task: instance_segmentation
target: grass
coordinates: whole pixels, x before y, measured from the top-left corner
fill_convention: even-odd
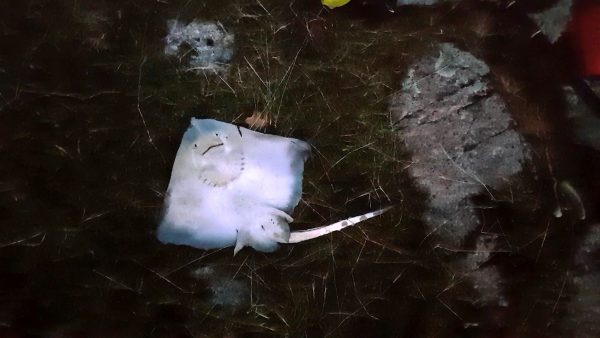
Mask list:
[[[408,163],[401,151],[387,108],[387,99],[397,87],[397,80],[386,62],[395,58],[397,33],[390,30],[382,32],[369,29],[363,23],[350,21],[343,15],[329,14],[325,20],[316,5],[295,17],[287,8],[275,2],[262,2],[268,12],[260,4],[236,5],[240,17],[227,17],[236,29],[236,55],[226,75],[180,73],[180,81],[160,81],[154,89],[155,95],[177,105],[200,104],[207,110],[184,113],[189,116],[217,118],[224,121],[241,123],[254,112],[261,113],[271,123],[266,132],[308,140],[315,150],[306,167],[303,198],[295,212],[296,222],[291,226],[297,229],[319,226],[388,205],[398,205],[393,214],[407,213],[406,206],[415,204],[405,199],[404,194],[413,195],[407,178],[401,174]],[[389,241],[390,234],[406,232],[407,224],[390,215],[368,222],[358,228],[297,246],[287,246],[268,256],[247,249],[233,259],[228,249],[182,269],[179,274],[206,264],[220,266],[237,279],[245,279],[250,286],[250,306],[247,311],[225,316],[224,310],[196,304],[195,311],[206,314],[208,320],[223,320],[235,331],[286,334],[316,330],[324,334],[342,334],[348,323],[361,318],[373,320],[377,317],[368,309],[374,304],[382,302],[395,277],[414,262],[401,248],[402,241]],[[177,252],[194,253],[188,248],[170,248],[165,254],[177,256]],[[363,274],[375,274],[377,278],[364,278]],[[388,275],[389,269],[397,271]]]
[[[388,110],[389,98],[399,90],[408,65],[433,47],[438,40],[466,41],[474,37],[443,20],[455,9],[411,10],[390,19],[369,1],[333,11],[324,10],[318,1],[170,1],[85,4],[63,0],[55,7],[33,0],[18,11],[33,24],[6,23],[14,31],[32,26],[16,37],[6,31],[14,46],[0,62],[15,78],[0,84],[3,125],[13,126],[7,137],[8,158],[2,164],[7,174],[1,201],[9,205],[11,228],[1,235],[0,254],[7,267],[0,273],[11,291],[0,314],[21,314],[21,329],[33,332],[105,332],[105,336],[234,335],[375,336],[420,334],[438,336],[464,329],[465,320],[482,322],[490,319],[467,303],[473,292],[450,262],[454,254],[429,244],[428,229],[419,220],[426,196],[419,192],[404,171],[411,164]],[[271,124],[262,131],[307,140],[313,147],[313,155],[306,163],[303,198],[294,213],[294,229],[312,228],[392,204],[395,210],[345,231],[266,254],[246,249],[233,258],[233,249],[207,251],[159,244],[154,237],[172,164],[181,137],[192,116],[240,123],[257,111]],[[162,54],[167,19],[220,21],[235,37],[235,55],[226,74],[198,73]],[[545,279],[549,286],[531,295],[511,318],[520,318],[550,289],[551,311],[565,275],[562,264],[555,268],[552,258],[562,257],[559,249],[552,251],[554,226],[536,223],[541,209],[519,211],[514,218],[534,225],[516,227],[523,256],[539,257],[551,275]],[[208,267],[216,270],[213,280],[241,281],[249,289],[241,307],[221,306],[212,302],[211,279],[200,278],[199,270]],[[545,242],[542,255],[530,235],[538,230]],[[538,282],[518,279],[516,286],[526,288]],[[31,305],[28,311],[17,308],[24,303]],[[514,222],[507,211],[506,224]]]

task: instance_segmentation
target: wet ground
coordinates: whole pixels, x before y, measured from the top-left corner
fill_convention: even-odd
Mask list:
[[[561,44],[552,46],[540,36],[531,38],[537,29],[525,14],[531,8],[472,1],[456,7],[396,8],[392,2],[358,1],[334,11],[325,10],[318,1],[49,1],[31,0],[0,3],[0,335],[10,337],[138,337],[271,336],[453,337],[575,336],[575,332],[598,332],[578,315],[599,307],[593,273],[598,271],[593,225],[597,223],[596,203],[600,190],[600,156],[593,149],[572,143],[560,87],[573,79],[571,62]],[[242,124],[256,111],[266,118],[265,132],[307,140],[315,149],[306,166],[303,197],[294,213],[296,229],[318,226],[389,205],[396,207],[381,218],[330,236],[265,254],[246,249],[234,257],[232,248],[209,251],[161,244],[154,238],[175,153],[192,116]],[[388,108],[411,64],[435,48],[437,42],[451,42],[485,61],[490,66],[490,79],[516,119],[519,131],[532,147],[532,160],[515,185],[496,194],[507,197],[494,202],[484,195],[476,197],[483,226],[456,247],[450,247],[422,222],[427,197],[406,172],[412,161]],[[169,20],[218,22],[235,37],[233,57],[224,73],[189,70],[188,57],[164,55]],[[456,262],[478,250],[478,234],[492,232],[504,240],[481,267],[496,266],[503,302],[486,303]],[[585,222],[556,192],[556,185],[564,181],[580,196],[587,213]],[[553,217],[559,203],[565,204],[562,218]]]

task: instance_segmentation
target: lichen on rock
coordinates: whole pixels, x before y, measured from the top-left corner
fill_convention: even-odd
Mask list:
[[[168,22],[169,32],[165,39],[165,43],[164,54],[172,56],[178,56],[182,59],[189,58],[189,70],[193,70],[203,72],[223,72],[227,70],[229,62],[233,55],[233,51],[234,35],[227,32],[224,27],[220,24],[212,22],[206,22],[194,21],[186,25],[176,20],[172,20]]]
[[[496,202],[495,191],[502,188],[512,177],[523,170],[523,165],[530,159],[528,147],[514,128],[515,124],[500,96],[492,92],[487,79],[489,67],[471,54],[460,50],[450,44],[440,44],[435,54],[424,57],[410,68],[401,90],[391,101],[391,111],[400,130],[400,135],[412,157],[412,163],[407,170],[419,186],[428,196],[423,219],[428,228],[428,236],[434,234],[442,247],[465,252],[462,258],[451,263],[456,274],[467,277],[478,296],[471,301],[477,306],[509,306],[504,294],[499,270],[495,266],[486,264],[494,252],[503,250],[496,238],[482,233],[477,233],[476,244],[472,251],[464,247],[467,236],[481,227],[481,217],[473,198],[480,195],[488,195],[489,201]]]
[[[555,43],[561,36],[566,29],[570,19],[571,19],[571,14],[572,0],[559,0],[554,6],[542,11],[530,14],[529,16],[538,26],[540,30],[548,39],[551,43]]]
[[[457,245],[480,224],[475,205],[470,198],[480,194],[487,194],[494,199],[492,190],[500,188],[507,178],[520,172],[529,157],[527,147],[518,133],[513,129],[514,123],[502,99],[491,91],[485,77],[489,72],[488,66],[470,54],[460,50],[449,44],[441,44],[436,55],[430,55],[423,58],[411,68],[403,85],[403,90],[392,99],[391,110],[396,120],[406,147],[412,154],[413,162],[408,171],[423,190],[429,194],[428,206],[424,216],[425,222],[450,244]]]

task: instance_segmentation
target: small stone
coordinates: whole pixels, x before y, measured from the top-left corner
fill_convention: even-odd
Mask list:
[[[572,0],[560,0],[553,6],[546,10],[528,15],[538,26],[540,30],[548,39],[551,43],[555,43],[560,37],[565,30],[569,21],[571,18],[571,14]]]
[[[165,46],[164,53],[171,56],[178,56],[183,59],[184,57],[189,56],[189,70],[194,70],[200,72],[213,72],[222,73],[226,71],[233,54],[234,35],[227,32],[222,25],[211,22],[206,22],[194,21],[186,25],[176,20],[172,20],[168,22],[169,32],[165,39]]]

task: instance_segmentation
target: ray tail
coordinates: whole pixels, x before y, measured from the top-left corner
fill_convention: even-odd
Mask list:
[[[297,243],[320,237],[333,232],[338,231],[366,220],[380,215],[392,208],[391,206],[389,207],[383,208],[376,211],[353,217],[344,220],[325,226],[306,230],[296,231],[291,232],[289,239],[287,243]]]

